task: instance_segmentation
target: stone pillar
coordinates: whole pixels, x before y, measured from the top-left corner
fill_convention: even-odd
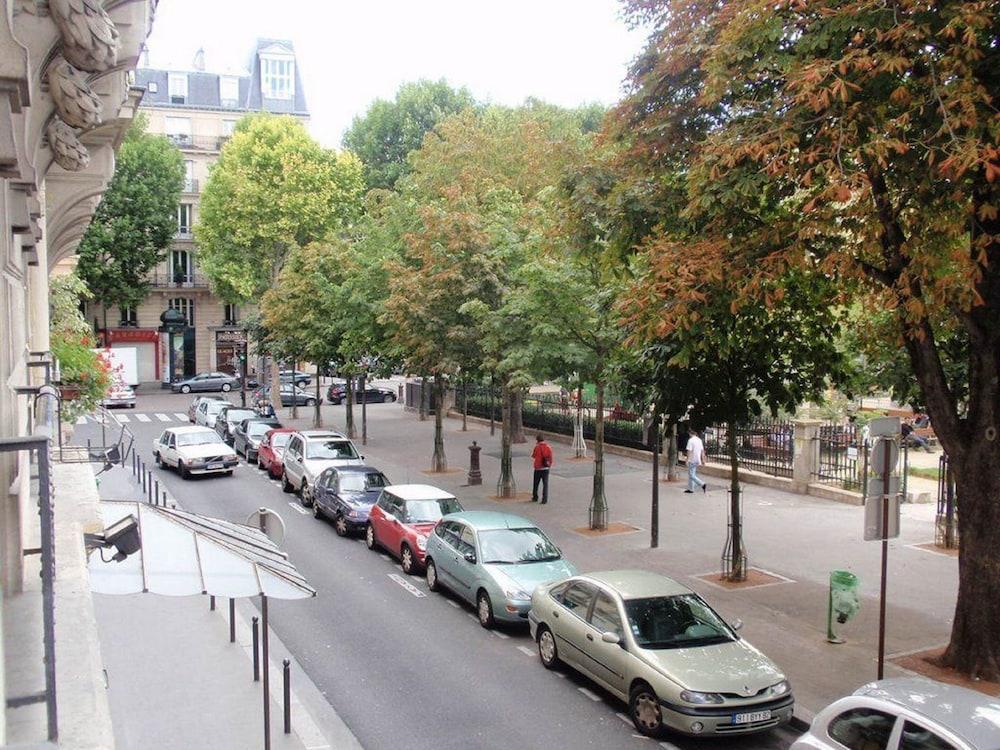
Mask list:
[[[792,487],[793,491],[802,494],[807,494],[810,481],[813,473],[818,470],[819,462],[819,432],[822,421],[818,420],[795,420],[793,431],[793,468]]]

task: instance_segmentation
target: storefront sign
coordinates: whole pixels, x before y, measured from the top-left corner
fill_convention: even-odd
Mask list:
[[[108,329],[107,334],[109,339],[109,343],[138,343],[142,342],[155,343],[159,342],[159,333],[154,329],[124,328],[117,329]]]
[[[240,330],[225,330],[216,332],[216,341],[220,344],[225,343],[242,345],[246,343],[245,331]]]

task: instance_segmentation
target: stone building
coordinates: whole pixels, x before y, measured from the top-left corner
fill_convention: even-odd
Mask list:
[[[178,214],[178,228],[164,261],[152,272],[150,294],[138,308],[108,310],[109,336],[111,346],[136,347],[140,381],[169,382],[169,356],[167,336],[158,332],[161,314],[169,307],[185,313],[189,326],[182,336],[175,336],[175,380],[204,371],[234,372],[233,360],[241,348],[240,318],[247,312],[216,297],[199,268],[192,228],[197,220],[199,197],[211,168],[242,115],[260,111],[292,115],[308,121],[306,101],[292,42],[261,38],[253,47],[246,70],[206,72],[204,52],[199,51],[189,69],[158,69],[143,67],[137,71],[136,84],[146,89],[140,108],[149,117],[149,132],[167,135],[183,153],[187,172]],[[101,305],[91,304],[87,311],[88,320],[104,321]]]

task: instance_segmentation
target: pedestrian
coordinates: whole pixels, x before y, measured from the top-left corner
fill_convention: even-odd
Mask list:
[[[538,502],[538,489],[540,481],[542,485],[542,495],[541,504],[546,504],[548,500],[549,471],[553,462],[553,453],[550,446],[546,443],[542,434],[536,434],[536,445],[533,450],[532,454],[534,471],[533,478],[532,502]]]
[[[908,421],[903,421],[901,425],[901,435],[904,442],[909,442],[914,443],[925,451],[929,453],[933,452],[926,438],[916,433],[912,424]]]
[[[698,466],[704,463],[704,446],[697,430],[690,428],[688,438],[685,449],[688,474],[688,484],[685,494],[693,494],[695,485],[700,486],[704,493],[707,493],[707,483],[700,479],[697,474],[697,470]]]

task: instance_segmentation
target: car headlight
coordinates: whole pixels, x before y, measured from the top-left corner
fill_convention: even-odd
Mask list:
[[[724,702],[723,697],[717,693],[709,693],[683,690],[680,694],[681,699],[688,703],[699,705],[710,704],[720,704]]]
[[[504,590],[505,595],[509,600],[522,601],[526,601],[531,599],[531,595],[523,590],[520,589]]]
[[[427,537],[419,534],[416,538],[416,542],[418,547],[420,551],[425,551],[428,539]]]
[[[770,687],[771,695],[778,696],[784,695],[790,692],[790,683],[786,680],[784,680]]]

